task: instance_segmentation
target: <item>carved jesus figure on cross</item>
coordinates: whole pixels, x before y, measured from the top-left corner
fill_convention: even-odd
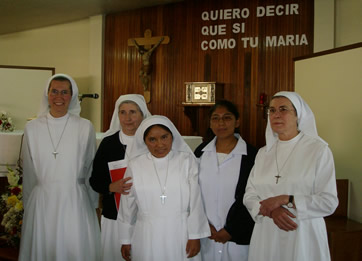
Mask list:
[[[139,76],[145,91],[149,91],[150,77],[150,75],[152,71],[152,67],[150,62],[150,58],[152,54],[152,53],[161,43],[164,39],[164,37],[160,37],[162,38],[151,48],[147,50],[144,46],[140,46],[134,38],[133,41],[139,53],[141,54],[142,58],[142,63],[143,63],[139,73]]]
[[[150,60],[152,54],[155,49],[161,44],[165,44],[169,43],[169,37],[167,36],[151,37],[152,33],[150,29],[147,29],[144,34],[145,38],[134,38],[128,40],[128,46],[135,46],[142,58],[142,65],[139,73],[139,77],[144,89],[144,96],[147,103],[151,102],[150,101],[151,77],[152,68]]]

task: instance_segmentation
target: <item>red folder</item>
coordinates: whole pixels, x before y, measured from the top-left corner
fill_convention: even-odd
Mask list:
[[[109,165],[110,177],[112,182],[114,182],[118,180],[123,179],[125,172],[127,167],[123,164],[116,166],[115,164],[111,164],[113,165],[112,167],[110,163]],[[114,193],[114,197],[117,209],[117,212],[119,209],[121,193]],[[123,161],[122,163],[124,163]]]

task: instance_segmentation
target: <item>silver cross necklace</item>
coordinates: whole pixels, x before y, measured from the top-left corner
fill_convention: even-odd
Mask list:
[[[278,156],[277,151],[278,153],[278,148],[279,140],[277,141],[276,146],[276,151],[275,155],[276,154],[275,158],[277,170],[277,176],[275,176],[276,180],[276,184],[278,184],[279,178],[282,178],[282,176],[280,176],[280,172],[281,173],[283,169],[290,157],[294,150],[297,146],[299,142],[302,138],[305,135],[301,136],[294,146],[291,151],[288,155],[286,161],[285,159],[284,163],[280,169],[279,170],[278,159],[277,161]]]
[[[151,154],[153,164],[158,181],[161,191],[160,200],[161,198],[161,204],[164,205],[167,198],[167,196],[165,194],[167,181],[168,175],[169,159],[169,155],[167,155],[167,165],[166,176],[165,181],[163,186],[162,186],[160,178],[155,164],[153,156]]]
[[[70,115],[68,115],[67,119],[62,132],[58,142],[56,146],[54,146],[54,144],[51,134],[48,122],[48,118],[46,115],[46,122],[48,131],[52,145],[53,149],[52,155],[53,153],[55,160],[58,153],[59,155],[59,152],[57,152],[58,147],[62,138],[67,125],[68,121],[70,117]]]

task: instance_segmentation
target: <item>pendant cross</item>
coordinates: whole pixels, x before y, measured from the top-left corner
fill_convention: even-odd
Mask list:
[[[279,178],[283,177],[278,174],[276,177],[275,175],[276,179],[276,184],[278,184],[278,182]]]
[[[53,154],[55,159],[56,159],[56,155],[60,153],[57,152],[55,151],[51,153]]]
[[[167,197],[167,196],[163,194],[160,196],[162,205],[166,204],[165,203],[165,201]]]

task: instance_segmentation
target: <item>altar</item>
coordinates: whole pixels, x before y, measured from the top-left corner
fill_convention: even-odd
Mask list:
[[[0,132],[0,177],[6,176],[7,172],[7,167],[15,168],[15,167],[19,157],[21,142],[23,135],[23,130],[16,130],[12,132]],[[202,137],[198,136],[182,136],[186,142],[190,147],[193,152],[198,145],[202,143]],[[98,132],[96,134],[97,144],[97,148],[102,140],[103,133]]]
[[[6,176],[7,172],[7,167],[15,168],[13,167],[15,167],[19,157],[21,142],[23,134],[23,130],[16,130],[12,132],[0,132],[0,177],[2,176]]]

